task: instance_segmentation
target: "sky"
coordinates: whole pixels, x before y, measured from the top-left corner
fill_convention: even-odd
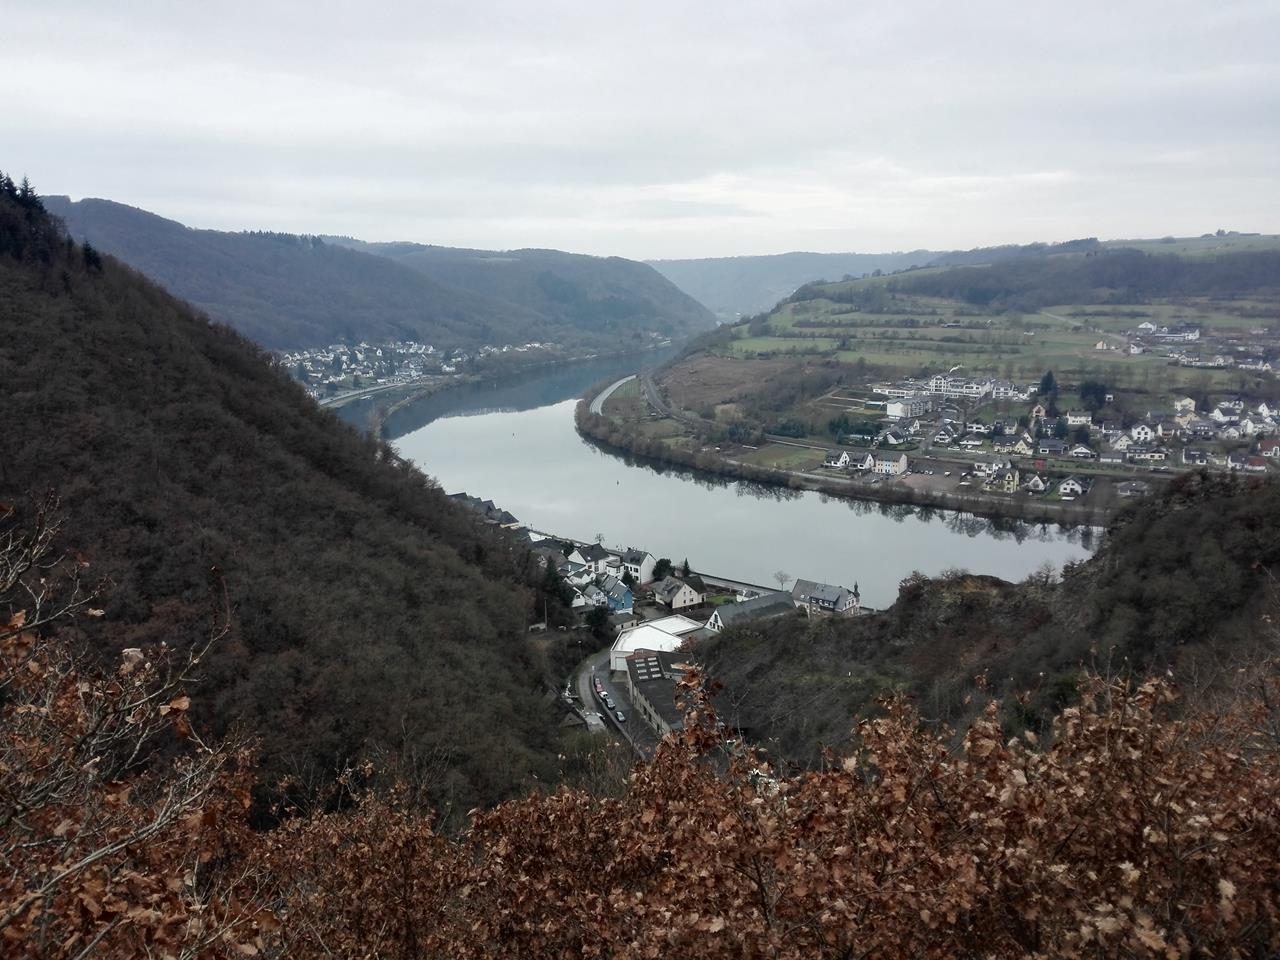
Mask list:
[[[1280,233],[1280,4],[1272,0],[1107,0],[1103,2],[860,0],[829,2],[538,0],[175,3],[170,0],[0,0],[5,107],[0,120],[0,169],[30,178],[40,193],[112,198],[200,228],[277,230],[503,249],[534,246],[645,259],[767,254],[792,250],[878,252],[1072,239],[1198,235],[1218,228]]]

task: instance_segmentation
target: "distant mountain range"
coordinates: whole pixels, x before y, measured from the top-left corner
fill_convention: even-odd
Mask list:
[[[764,256],[648,261],[651,266],[715,313],[721,322],[767,311],[805,284],[856,278],[879,271],[889,273],[925,266],[985,266],[1017,260],[1038,260],[1065,254],[1135,249],[1146,253],[1200,256],[1280,249],[1280,239],[1274,235],[1222,232],[1191,238],[1130,239],[1106,241],[1088,238],[1056,243],[1036,243],[947,251],[918,250],[878,254],[796,252]]]
[[[191,228],[140,209],[106,200],[44,197],[45,208],[62,219],[71,235],[119,258],[184,299],[267,348],[282,349],[346,342],[414,339],[445,348],[472,348],[487,344],[554,342],[579,350],[647,345],[655,336],[679,338],[714,326],[713,314],[649,266],[620,258],[599,258],[547,250],[487,251],[454,249],[409,243],[370,244],[349,238],[325,238],[266,232],[235,233]]]
[[[720,258],[647,261],[649,265],[712,311],[722,321],[767,310],[790,295],[803,284],[821,279],[835,281],[847,276],[856,277],[879,270],[886,273],[930,263],[941,254],[936,251],[918,251],[879,254],[794,252],[773,255]]]

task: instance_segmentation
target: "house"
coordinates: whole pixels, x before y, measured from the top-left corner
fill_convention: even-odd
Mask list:
[[[1129,459],[1133,461],[1152,462],[1161,462],[1167,460],[1167,452],[1164,448],[1156,447],[1141,446],[1135,445],[1129,449],[1128,454]]]
[[[1163,419],[1156,423],[1156,435],[1161,438],[1167,439],[1176,437],[1182,433],[1182,427],[1173,420]]]
[[[974,448],[982,446],[985,441],[982,437],[971,434],[964,436],[959,442],[959,446],[967,448]]]
[[[1066,478],[1059,483],[1057,492],[1062,498],[1082,496],[1086,489],[1086,483],[1079,478],[1072,476]]]
[[[594,584],[588,584],[581,590],[581,594],[585,599],[587,606],[608,608],[608,595],[602,590]]]
[[[1092,425],[1092,414],[1088,411],[1068,411],[1066,415],[1066,421],[1068,426]]]
[[[1093,459],[1097,457],[1097,453],[1092,448],[1085,444],[1078,444],[1070,448],[1069,453],[1071,457],[1079,459]]]
[[[622,552],[620,559],[625,570],[630,573],[634,581],[639,584],[649,583],[653,578],[653,571],[656,564],[656,558],[648,552],[629,547]]]
[[[790,592],[795,605],[804,609],[811,615],[820,614],[850,615],[858,612],[860,605],[860,597],[857,583],[852,590],[840,586],[826,584],[801,579],[796,581]]]
[[[633,594],[630,588],[619,578],[609,574],[605,574],[598,579],[596,585],[606,596],[607,605],[611,613],[623,613],[632,611],[634,607]]]
[[[891,429],[884,432],[880,438],[882,443],[892,446],[896,446],[904,444],[908,442],[908,437],[896,429]]]
[[[1037,421],[1045,418],[1047,414],[1045,406],[1040,403],[1038,403],[1033,406],[1029,412],[1029,418],[1033,423]]]
[[[1260,456],[1248,456],[1243,468],[1245,472],[1261,473],[1265,473],[1268,468],[1267,460]]]
[[[663,581],[654,587],[654,596],[656,600],[674,611],[700,605],[703,601],[704,597],[692,587],[683,581],[672,576],[667,576]]]
[[[1008,467],[997,470],[993,473],[984,486],[989,490],[1007,493],[1013,493],[1017,491],[1020,479],[1020,472],[1015,467]]]
[[[677,703],[677,686],[687,669],[682,656],[674,651],[637,650],[625,659],[627,691],[634,710],[662,737],[683,730],[684,715]]]
[[[823,467],[842,468],[849,466],[850,458],[847,450],[833,449],[826,452],[823,463]]]
[[[1248,462],[1248,458],[1246,454],[1236,452],[1228,454],[1226,466],[1230,470],[1243,470]]]
[[[1024,435],[1014,443],[1009,452],[1015,453],[1022,456],[1029,456],[1033,454],[1036,448],[1030,438]]]
[[[873,462],[872,471],[877,474],[895,476],[905,473],[908,468],[908,459],[905,453],[894,453],[880,452],[873,455]]]
[[[1127,451],[1134,442],[1128,435],[1123,434],[1113,440],[1111,445],[1113,450],[1120,451]]]
[[[1128,351],[1130,355],[1140,355],[1144,353],[1146,349],[1144,345],[1141,342],[1136,341],[1129,343]]]
[[[919,417],[931,412],[932,407],[932,398],[928,396],[919,396],[889,401],[886,405],[886,417],[897,420]]]
[[[1117,487],[1117,492],[1120,497],[1128,498],[1144,496],[1150,491],[1150,485],[1142,481],[1135,481],[1121,482]]]
[[[1182,397],[1174,402],[1173,407],[1176,412],[1194,413],[1196,409],[1196,403],[1191,397]]]
[[[1034,474],[1024,484],[1026,491],[1033,493],[1043,493],[1048,490],[1049,486],[1048,480],[1040,474]]]
[[[1209,418],[1216,423],[1221,424],[1237,423],[1240,418],[1240,410],[1234,409],[1230,404],[1225,403],[1217,405],[1209,414]]]
[[[1280,441],[1274,440],[1262,440],[1258,446],[1258,453],[1263,457],[1280,460]]]
[[[1103,439],[1110,440],[1119,436],[1124,432],[1121,424],[1116,421],[1104,421],[1096,428]]]
[[[1129,435],[1132,440],[1141,443],[1149,443],[1156,437],[1156,431],[1150,424],[1144,423],[1137,423],[1130,428]]]
[[[571,562],[581,564],[588,568],[593,576],[605,573],[608,566],[618,564],[618,557],[604,548],[598,542],[579,546],[567,556]]]
[[[1219,428],[1218,424],[1212,420],[1195,416],[1184,427],[1185,431],[1195,439],[1206,440],[1214,438]]]
[[[1156,324],[1150,321],[1144,321],[1138,325],[1136,329],[1140,332],[1145,333],[1155,333],[1158,329]]]
[[[797,606],[789,593],[774,592],[765,594],[743,602],[718,605],[705,625],[708,630],[718,633],[730,626],[781,616],[793,612]]]
[[[1065,455],[1068,449],[1068,445],[1064,441],[1050,438],[1046,438],[1039,441],[1037,448],[1038,454],[1042,456],[1053,456],[1060,457]]]
[[[643,617],[633,612],[620,612],[614,613],[609,616],[609,624],[614,637],[621,631],[637,626],[643,621]]]
[[[1202,449],[1188,447],[1184,447],[1181,453],[1181,461],[1184,465],[1191,466],[1207,466],[1209,463],[1209,457],[1208,452]]]
[[[1100,465],[1111,466],[1122,465],[1126,462],[1126,458],[1124,454],[1119,452],[1104,452],[1099,455],[1099,461]]]

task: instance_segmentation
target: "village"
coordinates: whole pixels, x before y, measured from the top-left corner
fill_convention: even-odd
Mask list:
[[[609,645],[586,658],[565,691],[569,722],[599,733],[612,727],[642,755],[668,733],[681,728],[682,714],[676,706],[676,684],[687,668],[685,661],[691,648],[733,626],[795,614],[811,617],[862,615],[871,611],[862,605],[857,581],[850,587],[796,579],[780,570],[774,575],[777,589],[695,572],[686,558],[680,565],[639,548],[607,548],[599,542],[579,542],[528,530],[509,512],[490,501],[459,493],[449,497],[487,522],[527,539],[540,565],[562,585],[580,630],[591,629]],[[531,633],[546,632],[546,622],[532,625]]]
[[[1178,470],[1203,468],[1261,475],[1280,466],[1280,409],[1275,402],[1250,403],[1240,397],[1224,397],[1203,408],[1190,396],[1174,398],[1168,408],[1134,411],[1104,387],[1083,390],[1095,408],[1056,409],[1057,390],[1050,372],[1040,384],[1021,386],[1010,382],[938,375],[927,380],[877,381],[864,396],[848,389],[833,391],[824,401],[866,418],[838,438],[842,446],[827,449],[821,466],[872,484],[893,480],[924,489],[971,489],[985,494],[1034,496],[1069,501],[1087,496],[1099,481],[1112,486],[1120,498],[1139,496],[1151,489],[1148,481]],[[1023,414],[1014,413],[1018,401],[1033,401]],[[986,405],[1002,410],[981,415]]]

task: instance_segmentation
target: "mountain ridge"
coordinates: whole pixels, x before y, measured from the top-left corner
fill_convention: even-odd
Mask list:
[[[711,313],[644,264],[619,258],[596,258],[550,251],[540,256],[536,274],[515,267],[498,269],[485,279],[457,267],[458,256],[436,253],[424,264],[416,244],[402,263],[395,246],[264,231],[236,233],[192,228],[148,211],[98,198],[44,197],[47,210],[62,219],[71,235],[119,258],[194,305],[272,350],[364,341],[419,340],[447,350],[537,341],[591,348],[645,346],[653,337],[680,337],[714,325]],[[491,256],[489,266],[509,258]]]

